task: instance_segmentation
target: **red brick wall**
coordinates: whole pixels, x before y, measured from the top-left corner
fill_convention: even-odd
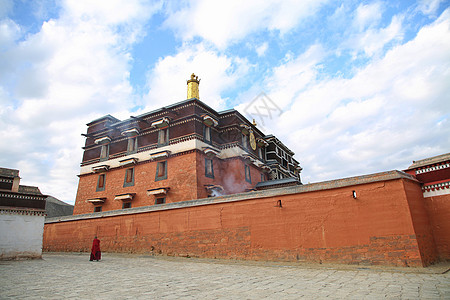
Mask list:
[[[204,186],[208,184],[221,185],[224,189],[223,194],[227,195],[245,192],[248,189],[254,188],[257,183],[261,181],[261,171],[253,165],[249,164],[251,176],[251,182],[245,181],[245,164],[246,164],[242,158],[233,158],[222,160],[217,158],[213,158],[214,170],[214,179],[205,176],[205,155],[202,153],[197,154],[198,163],[197,161],[198,187],[199,192],[198,195],[198,199],[207,197],[207,193]]]
[[[94,205],[85,200],[96,198],[107,198],[102,207],[102,211],[122,209],[122,201],[114,201],[115,195],[127,193],[135,193],[132,203],[132,207],[153,205],[155,198],[147,195],[146,190],[162,187],[171,187],[166,197],[166,203],[186,201],[195,199],[206,198],[208,195],[204,185],[211,184],[224,186],[224,194],[240,193],[255,186],[261,179],[261,172],[254,166],[250,164],[251,184],[245,180],[245,162],[240,158],[221,160],[216,157],[212,158],[214,167],[214,178],[205,177],[205,154],[196,151],[170,157],[167,161],[167,179],[155,181],[156,168],[157,162],[145,162],[134,166],[135,172],[134,186],[123,187],[125,174],[127,167],[111,169],[105,173],[90,174],[80,176],[74,211],[74,215],[94,212]],[[106,174],[105,191],[96,191],[99,174]]]
[[[405,181],[404,186],[405,192],[408,200],[408,204],[416,237],[422,258],[425,264],[427,265],[437,260],[436,246],[428,214],[426,209],[421,187],[420,185],[411,181]]]
[[[88,213],[92,213],[94,209],[94,205],[85,200],[100,197],[106,197],[106,200],[102,207],[102,211],[122,209],[122,201],[114,201],[115,195],[126,193],[136,193],[132,201],[132,207],[136,207],[153,205],[156,197],[147,195],[147,190],[162,187],[171,187],[166,199],[166,203],[177,202],[197,199],[196,182],[196,178],[195,151],[187,154],[172,157],[168,160],[167,169],[167,179],[163,180],[155,181],[156,170],[157,162],[147,162],[135,165],[134,186],[123,187],[126,168],[128,167],[113,169],[105,173],[84,175],[80,176],[76,200],[74,210],[74,215]],[[98,176],[101,174],[106,174],[106,183],[104,191],[96,191]]]
[[[46,224],[44,232],[44,251],[89,251],[93,237],[96,233],[102,241],[102,250],[110,252],[142,252],[169,255],[186,255],[200,257],[235,258],[260,260],[315,261],[360,264],[378,264],[404,266],[422,266],[432,261],[421,257],[432,257],[428,252],[421,255],[420,250],[428,251],[426,247],[421,249],[416,237],[421,222],[413,223],[409,206],[412,202],[420,202],[420,197],[415,196],[415,186],[420,184],[402,179],[376,182],[347,187],[285,195],[281,189],[278,196],[221,203],[128,215]],[[282,201],[282,208],[276,207],[277,200]],[[356,200],[351,196],[354,189],[357,194]]]
[[[450,260],[450,195],[443,195],[439,196],[425,197],[424,199],[426,208],[429,216],[432,229],[435,239],[436,248],[438,257],[442,260]]]

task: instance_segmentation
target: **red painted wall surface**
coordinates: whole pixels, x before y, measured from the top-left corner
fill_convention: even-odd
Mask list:
[[[112,169],[104,173],[95,173],[80,176],[74,211],[74,215],[90,213],[94,212],[94,205],[86,200],[96,198],[107,198],[102,207],[102,211],[122,209],[122,201],[114,201],[115,195],[134,192],[135,196],[131,202],[132,207],[148,206],[155,204],[155,196],[147,196],[147,190],[163,187],[171,187],[165,199],[166,203],[179,202],[209,197],[204,185],[212,184],[224,186],[223,194],[229,194],[240,193],[252,188],[261,180],[261,172],[254,165],[250,164],[251,182],[245,181],[245,163],[242,158],[228,159],[223,160],[213,157],[214,178],[205,177],[205,161],[206,155],[196,150],[185,154],[170,157],[167,161],[167,179],[155,181],[157,161],[153,162],[145,162],[134,166],[134,186],[123,187],[127,167]],[[106,174],[104,191],[96,191],[99,174]]]
[[[424,264],[428,265],[435,261],[437,257],[436,246],[428,213],[426,209],[421,187],[419,184],[411,181],[404,181],[404,188],[408,202],[410,212],[419,248]]]
[[[424,201],[429,215],[436,246],[437,253],[440,260],[450,260],[450,195],[442,195],[440,196],[425,197]]]
[[[135,193],[132,203],[132,207],[136,207],[153,205],[156,197],[147,195],[147,190],[162,187],[170,187],[170,191],[166,198],[166,203],[185,201],[197,198],[197,192],[195,188],[197,175],[196,170],[195,159],[196,153],[193,152],[182,155],[171,157],[167,164],[167,179],[155,181],[157,161],[153,162],[147,162],[135,165],[134,186],[123,187],[124,183],[125,174],[127,167],[112,169],[105,173],[84,175],[80,176],[76,200],[73,215],[91,213],[94,211],[94,204],[87,202],[88,199],[106,197],[106,200],[102,207],[102,211],[122,209],[122,201],[114,201],[115,195],[127,193]],[[105,187],[104,191],[96,191],[98,176],[101,174],[106,174]]]
[[[206,205],[128,215],[45,224],[44,237],[44,251],[89,251],[94,234],[102,240],[102,250],[110,252],[140,252],[169,255],[266,260],[333,262],[356,264],[378,264],[402,266],[422,266],[433,261],[433,252],[420,244],[426,242],[416,238],[418,231],[421,236],[430,229],[420,229],[416,226],[426,226],[426,214],[418,213],[424,220],[414,223],[411,216],[417,214],[411,212],[409,207],[412,203],[421,201],[415,190],[419,183],[401,179],[376,182],[347,187],[285,195],[281,189],[279,196]],[[281,208],[276,206],[278,199],[283,203]],[[357,194],[356,200],[351,196],[354,189]],[[420,251],[430,251],[430,253],[420,253]]]

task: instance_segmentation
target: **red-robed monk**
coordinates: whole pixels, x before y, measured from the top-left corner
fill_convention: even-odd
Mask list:
[[[98,262],[101,258],[100,242],[99,238],[98,240],[96,235],[93,241],[92,249],[91,250],[90,261],[97,260]]]

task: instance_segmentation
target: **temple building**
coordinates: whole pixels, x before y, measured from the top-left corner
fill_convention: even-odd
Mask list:
[[[199,78],[193,74],[188,82],[188,95],[186,100],[122,121],[108,115],[88,123],[75,206],[74,215],[56,217],[45,220],[43,251],[89,252],[94,235],[102,239],[102,250],[106,252],[129,252],[172,256],[305,262],[424,267],[437,262],[450,260],[450,153],[414,162],[406,171],[395,170],[302,185],[300,178],[301,167],[293,157],[294,153],[274,135],[268,135],[234,109],[218,112],[199,100]]]
[[[21,185],[20,183],[19,170],[3,168],[0,168],[0,260],[19,259],[40,258],[42,254],[42,248],[44,224],[45,214],[46,196],[41,193],[38,187]]]
[[[440,155],[420,160],[414,161],[412,165],[407,168],[405,172],[414,176],[422,183],[423,196],[426,198],[431,197],[450,195],[450,153]]]
[[[74,215],[193,200],[214,196],[234,194],[254,190],[259,186],[265,189],[282,185],[299,185],[301,168],[293,157],[294,153],[273,135],[267,135],[260,131],[254,122],[251,122],[234,109],[218,112],[199,100],[199,79],[193,73],[187,83],[187,100],[172,104],[150,112],[121,121],[110,115],[106,115],[87,124],[86,139],[80,173]]]

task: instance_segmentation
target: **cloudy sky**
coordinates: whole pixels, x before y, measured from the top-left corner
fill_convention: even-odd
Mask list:
[[[23,184],[39,186],[42,192],[74,204],[84,139],[80,134],[86,131],[86,122],[107,114],[124,119],[186,98],[186,80],[193,71],[201,78],[200,99],[217,110],[236,108],[251,119],[256,109],[260,108],[256,121],[266,134],[273,133],[294,151],[303,168],[302,181],[307,183],[396,169],[405,169],[415,160],[450,152],[450,1],[328,1],[324,0],[280,1],[209,1],[150,2],[135,0],[112,0],[104,1],[0,0],[0,167],[19,169]],[[269,104],[272,109],[266,111],[261,103]]]

